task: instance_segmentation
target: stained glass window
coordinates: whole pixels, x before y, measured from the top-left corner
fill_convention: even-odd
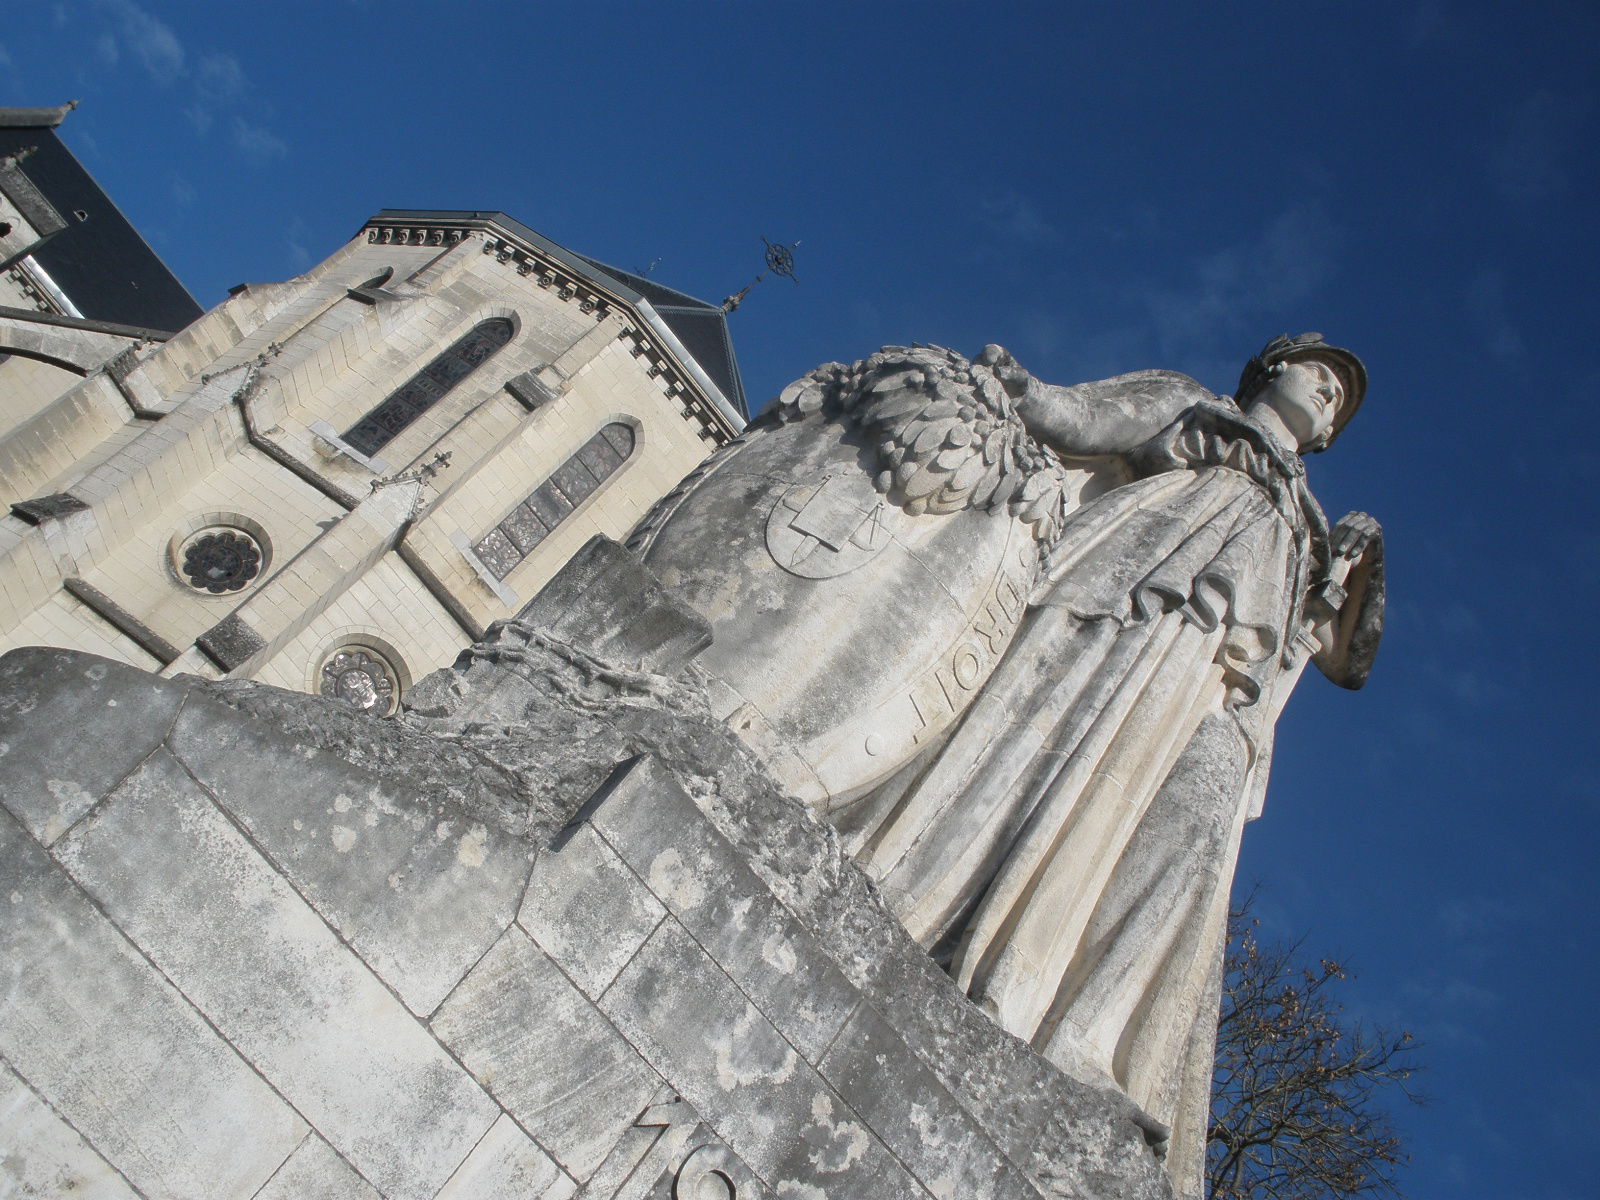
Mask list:
[[[513,322],[504,318],[493,318],[479,324],[386,399],[343,435],[343,441],[362,454],[371,456],[419,417],[456,385],[509,341],[514,331]]]
[[[472,550],[497,579],[502,579],[538,546],[575,507],[591,494],[632,455],[635,443],[634,429],[625,423],[612,422],[601,429],[493,529],[475,544]]]

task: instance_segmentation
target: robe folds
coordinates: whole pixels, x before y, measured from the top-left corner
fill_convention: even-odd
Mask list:
[[[1069,517],[1049,557],[1027,615],[974,705],[943,740],[844,814],[841,830],[899,918],[997,1022],[1073,1074],[1113,1081],[1158,1120],[1176,1126],[1172,1149],[1186,1162],[1202,1152],[1228,893],[1242,825],[1259,811],[1270,759],[1273,724],[1311,649],[1304,613],[1306,596],[1329,562],[1326,519],[1305,486],[1301,459],[1220,400],[1195,404],[1153,438],[1121,457],[1132,479],[1086,503]]]

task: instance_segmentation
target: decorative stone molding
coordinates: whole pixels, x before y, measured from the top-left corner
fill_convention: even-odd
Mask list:
[[[77,513],[88,511],[90,505],[68,493],[54,493],[49,495],[12,503],[10,509],[13,514],[31,525],[40,525],[65,518]]]
[[[325,656],[318,669],[319,693],[372,716],[388,716],[398,707],[401,684],[398,669],[386,656],[371,646],[352,643],[338,647]]]
[[[268,642],[236,613],[219,622],[196,640],[196,644],[205,655],[225,671],[233,671],[266,646]]]
[[[471,236],[473,231],[464,227],[449,225],[384,225],[368,227],[367,240],[371,244],[451,247]]]

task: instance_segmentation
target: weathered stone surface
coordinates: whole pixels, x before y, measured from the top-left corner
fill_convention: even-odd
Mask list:
[[[0,1180],[8,1181],[4,1194],[26,1198],[71,1196],[76,1200],[135,1200],[136,1193],[73,1129],[63,1121],[9,1069],[0,1062]]]
[[[683,788],[653,760],[641,759],[621,769],[606,791],[581,813],[694,938],[808,1062],[816,1065],[861,998],[806,932],[695,805]]]
[[[431,1021],[433,1031],[514,1118],[576,1179],[588,1180],[661,1086],[660,1080],[562,972],[519,929],[512,929],[489,951]]]
[[[479,1143],[439,1193],[436,1200],[526,1200],[532,1196],[543,1200],[569,1200],[578,1186],[506,1116],[502,1116]]]
[[[926,1197],[925,1192],[854,1113],[675,921],[668,920],[657,930],[599,1003],[603,1011],[698,1111],[711,1115],[727,1144],[782,1196],[786,1190],[805,1196],[804,1187],[871,1197]]]
[[[1021,1200],[1039,1195],[974,1122],[929,1069],[920,1063],[886,1021],[867,1003],[858,1006],[820,1064],[822,1074],[934,1196],[947,1200],[980,1196],[994,1200]]]
[[[288,737],[264,723],[239,721],[234,710],[198,695],[177,719],[170,740],[172,751],[246,830],[314,907],[419,1015],[429,1014],[513,919],[529,868],[529,849],[522,839],[486,821],[474,820],[415,787],[410,779],[372,772]],[[297,762],[293,787],[283,787],[281,762],[292,757]]]
[[[531,642],[514,662],[475,658],[450,674],[447,703],[430,714],[376,722],[326,700],[246,684],[194,684],[194,709],[227,733],[207,752],[199,719],[172,737],[200,775],[271,833],[252,842],[164,750],[78,826],[59,850],[130,936],[356,1168],[387,1195],[432,1195],[503,1115],[523,1122],[533,1142],[580,1177],[585,1200],[660,1200],[701,1145],[719,1144],[756,1174],[765,1195],[857,1197],[938,1194],[943,1179],[999,1179],[994,1194],[1010,1195],[1004,1163],[963,1159],[986,1139],[1045,1196],[1164,1200],[1169,1194],[1126,1098],[1073,1082],[996,1028],[898,927],[827,829],[779,790],[736,737],[712,718],[692,666],[678,681],[605,664],[554,643]],[[326,781],[367,779],[403,813],[417,796],[463,827],[477,823],[540,856],[521,918],[557,949],[554,967],[513,926],[434,1014],[432,1034],[356,958],[367,879],[324,874],[327,896],[301,898],[285,879],[317,856],[293,844],[293,809],[332,822]],[[912,1156],[905,1111],[869,1112],[845,1093],[880,1052],[883,1078],[922,1098],[947,1090],[950,1108],[925,1100],[935,1133]],[[881,1014],[896,1036],[852,1059],[855,1035],[837,1030],[854,993]],[[229,798],[252,774],[204,757],[223,748],[241,760],[266,759],[274,768],[266,800]],[[433,1076],[416,1064],[437,1063],[479,1099],[445,1110],[427,1100]],[[278,1170],[286,1186],[326,1156],[312,1140],[283,1164],[304,1126],[259,1176]],[[588,976],[598,1011],[582,995],[591,948],[626,926],[629,953],[598,955],[605,968]],[[590,795],[640,754],[639,787]],[[584,1081],[579,1062],[639,1063],[646,1063]],[[483,1114],[475,1129],[441,1130],[469,1107]],[[351,925],[347,949],[313,908]],[[638,1069],[667,1095],[633,1090]],[[88,1060],[100,1053],[87,1037],[72,1050]],[[118,708],[100,721],[114,743]],[[559,1089],[576,1085],[583,1098],[561,1103]],[[335,1170],[328,1186],[356,1185]]]
[[[325,1142],[313,1132],[308,1135],[256,1196],[251,1200],[380,1200],[378,1192]]]
[[[672,673],[711,644],[712,636],[708,621],[643,568],[636,557],[613,541],[598,535],[583,546],[541,592],[523,608],[516,619],[608,661],[651,672]],[[605,603],[594,603],[596,595],[605,597]]]
[[[8,783],[2,795],[7,806],[44,843],[49,846],[163,740],[187,691],[187,687],[77,652],[38,647],[13,652],[0,659],[0,766]],[[113,728],[116,736],[92,737],[86,731]]]
[[[306,1132],[306,1125],[92,905],[17,823],[0,812],[0,894],[6,907],[0,934],[0,1055],[143,1194],[200,1199],[252,1196]],[[170,832],[160,828],[149,836],[164,843]]]
[[[555,845],[539,853],[518,920],[544,950],[563,964],[565,971],[592,1000],[602,994],[665,915],[665,908],[606,843],[586,824],[564,832]]]
[[[498,1115],[491,1100],[411,1019],[408,1013],[241,835],[171,756],[162,751],[151,759],[63,842],[58,851],[71,872],[218,1029],[380,1190],[395,1197],[431,1197]]]

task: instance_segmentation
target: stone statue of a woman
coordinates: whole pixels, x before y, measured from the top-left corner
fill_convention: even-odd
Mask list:
[[[1247,365],[1234,402],[1174,372],[1146,371],[1066,388],[1040,383],[997,346],[972,361],[936,348],[888,349],[849,367],[830,363],[793,386],[739,443],[716,454],[643,524],[630,545],[713,624],[714,643],[700,661],[725,696],[724,712],[788,785],[835,827],[898,917],[997,1022],[1074,1075],[1114,1082],[1172,1132],[1170,1172],[1182,1188],[1199,1178],[1228,893],[1243,824],[1260,810],[1276,718],[1307,661],[1346,688],[1365,681],[1382,625],[1382,537],[1371,517],[1352,513],[1331,529],[1306,485],[1301,453],[1327,448],[1362,401],[1366,373],[1356,356],[1307,334],[1276,339]]]
[[[1300,453],[1327,448],[1360,404],[1366,376],[1359,359],[1312,334],[1274,340],[1245,369],[1234,404],[1181,375],[1153,370],[1067,388],[1040,384],[995,347],[985,354],[1016,395],[1027,428],[1063,456],[1112,456],[1130,477],[1067,515],[1028,614],[976,703],[944,744],[864,801],[859,858],[910,931],[948,962],[952,974],[999,1023],[1078,1076],[1110,1077],[1174,1132],[1174,1178],[1199,1176],[1228,897],[1242,825],[1261,811],[1275,720],[1307,660],[1342,687],[1365,682],[1383,623],[1382,533],[1371,517],[1353,512],[1331,529],[1307,488]]]

